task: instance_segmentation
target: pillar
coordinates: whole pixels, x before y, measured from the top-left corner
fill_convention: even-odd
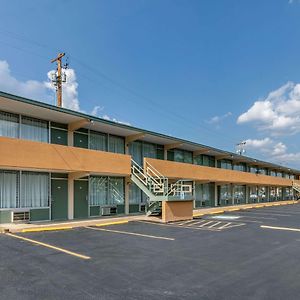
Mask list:
[[[125,213],[126,215],[129,214],[129,194],[130,186],[131,182],[130,177],[125,177],[125,204],[124,202],[125,206]]]
[[[74,219],[74,180],[73,178],[69,173],[68,178],[68,219],[70,220]]]

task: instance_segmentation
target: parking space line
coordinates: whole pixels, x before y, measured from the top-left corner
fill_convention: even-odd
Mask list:
[[[98,231],[110,232],[114,233],[130,235],[137,236],[145,237],[149,238],[158,239],[174,241],[175,239],[176,238],[171,238],[159,236],[155,236],[151,235],[137,233],[125,231],[115,230],[100,228],[95,228],[87,226],[85,228]]]
[[[213,221],[209,221],[207,222],[202,224],[198,227],[203,227],[209,224],[213,223]]]
[[[22,240],[38,245],[55,250],[61,252],[86,260],[91,259],[91,257],[87,256],[77,253],[71,251],[58,247],[45,243],[41,242],[31,239],[27,238],[17,235],[9,233],[6,233],[8,236]]]
[[[247,212],[243,211],[245,212],[239,212],[238,214],[254,215],[263,215],[278,216],[290,216],[292,215],[284,214],[276,213],[270,212],[270,213],[266,211],[267,212],[256,212],[250,211],[252,212]]]
[[[189,221],[186,221],[182,222],[176,224],[180,226],[182,225],[186,225],[190,223],[194,222],[194,220],[187,220]]]
[[[231,224],[231,222],[229,222],[223,225],[224,226],[219,227],[219,229],[223,229],[227,227],[227,226]]]
[[[192,226],[200,224],[207,221],[208,220],[202,220],[200,221],[196,221],[190,224],[186,225],[187,226]]]
[[[300,228],[296,228],[280,227],[270,226],[264,225],[259,226],[262,228],[269,229],[279,230],[290,231],[300,232]]]
[[[212,228],[220,224],[221,223],[223,222],[216,222],[215,224],[208,226],[208,228]]]

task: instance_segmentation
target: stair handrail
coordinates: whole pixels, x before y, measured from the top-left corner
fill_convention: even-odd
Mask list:
[[[142,168],[139,164],[132,159],[131,158],[132,165],[131,169],[133,174],[148,188],[149,188],[152,193],[156,195],[159,194],[165,195],[166,193],[166,187],[168,186],[167,181],[168,183],[167,178],[163,176],[159,176],[155,177],[154,176],[150,174],[149,169],[153,174],[157,175],[161,174],[153,167],[149,164],[147,166],[147,171]]]
[[[168,191],[168,195],[172,195],[173,193],[173,196],[183,193],[184,194],[192,193],[192,185],[190,184],[184,184],[185,181],[183,180],[179,180],[174,183],[170,185],[170,187]]]
[[[152,181],[154,181],[157,185],[161,185],[161,186],[163,190],[163,195],[167,195],[168,191],[168,178],[161,173],[152,165],[147,161],[145,161],[145,166],[146,174],[150,176]],[[149,172],[149,170],[152,174],[152,176]]]
[[[143,168],[136,162],[132,159],[131,160],[131,169],[133,174],[140,179],[141,182],[146,186],[148,186],[148,179],[144,172]]]

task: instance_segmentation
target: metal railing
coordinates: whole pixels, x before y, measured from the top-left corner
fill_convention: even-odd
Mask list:
[[[168,196],[179,196],[183,198],[185,194],[192,194],[192,185],[190,184],[186,184],[184,180],[178,180],[178,181],[170,185],[169,189],[168,190]]]
[[[292,184],[292,188],[296,190],[298,192],[300,192],[300,185],[297,183],[293,181]]]
[[[147,162],[144,169],[138,164],[133,160],[131,160],[132,164],[131,165],[131,170],[133,175],[140,180],[140,182],[144,184],[154,195],[160,195],[162,196],[166,194],[166,188],[168,185],[168,179],[161,174],[152,166],[148,163]]]
[[[132,173],[136,178],[138,178],[141,183],[149,189],[151,193],[157,196],[178,196],[181,198],[185,198],[185,195],[192,194],[192,184],[186,184],[184,180],[179,180],[174,183],[169,185],[169,179],[163,175],[148,162],[145,162],[145,168],[143,168],[132,159],[131,169]]]

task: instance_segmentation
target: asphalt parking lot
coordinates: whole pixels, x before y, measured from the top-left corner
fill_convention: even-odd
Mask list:
[[[101,227],[88,227],[61,231],[8,234],[0,234],[0,299],[273,299],[299,299],[300,289],[300,205],[288,205],[228,212],[221,215],[213,215],[187,222],[177,222],[167,225],[139,222]]]

